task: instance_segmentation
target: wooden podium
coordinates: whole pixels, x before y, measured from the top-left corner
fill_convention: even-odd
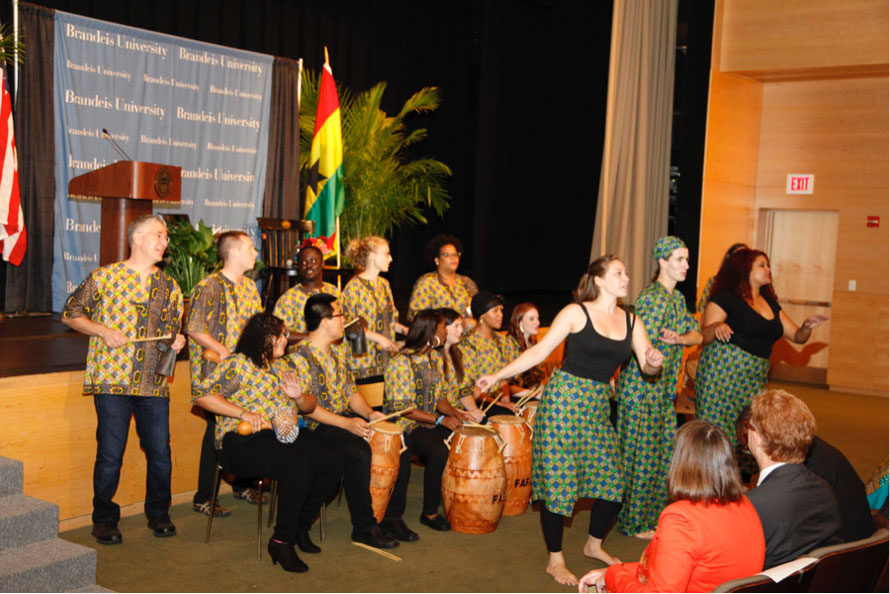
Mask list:
[[[179,202],[181,194],[181,167],[170,165],[133,161],[120,161],[73,178],[68,183],[68,198],[93,200],[101,198],[100,266],[126,259],[129,249],[127,235],[127,229],[131,221],[139,216],[152,213],[152,201]]]

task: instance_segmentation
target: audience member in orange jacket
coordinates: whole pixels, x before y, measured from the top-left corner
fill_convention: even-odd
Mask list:
[[[726,581],[758,573],[762,568],[765,555],[764,535],[757,512],[743,492],[730,441],[724,432],[708,422],[698,420],[685,423],[677,432],[675,449],[668,477],[668,490],[672,503],[661,513],[655,535],[638,563],[615,564],[603,569],[593,570],[580,579],[579,592],[585,592],[589,586],[595,585],[598,591],[621,592],[706,592]]]

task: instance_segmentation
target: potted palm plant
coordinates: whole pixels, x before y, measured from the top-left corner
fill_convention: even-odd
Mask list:
[[[343,247],[350,239],[371,235],[390,236],[393,229],[403,224],[427,223],[426,214],[430,209],[440,217],[449,206],[450,198],[443,185],[452,172],[446,164],[429,157],[412,158],[410,150],[428,136],[424,127],[409,131],[404,120],[412,114],[426,114],[435,111],[440,103],[440,93],[436,87],[426,87],[410,96],[396,115],[390,116],[380,108],[386,82],[380,82],[366,92],[354,95],[347,89],[338,86],[342,126],[345,208],[340,220],[341,240]],[[304,188],[308,177],[310,147],[314,129],[319,87],[318,74],[305,70],[303,74],[300,116],[301,142],[301,168]]]

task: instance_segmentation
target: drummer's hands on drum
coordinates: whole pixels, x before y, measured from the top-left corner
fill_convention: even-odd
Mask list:
[[[344,427],[343,428],[360,437],[364,438],[370,435],[370,426],[368,422],[359,417],[354,417],[345,419]]]
[[[456,430],[457,428],[461,426],[461,421],[455,417],[447,416],[441,421],[440,425],[452,431]]]
[[[607,569],[596,569],[589,572],[582,577],[579,582],[578,589],[579,593],[585,593],[589,591],[589,586],[594,586],[596,592],[606,592],[606,589],[604,577]]]
[[[458,410],[458,415],[461,421],[465,422],[469,422],[480,423],[484,418],[484,413],[479,409],[474,409],[470,410]]]
[[[726,342],[729,341],[733,333],[732,329],[729,325],[724,322],[720,322],[722,323],[717,323],[714,327],[714,334],[716,339],[722,342]]]

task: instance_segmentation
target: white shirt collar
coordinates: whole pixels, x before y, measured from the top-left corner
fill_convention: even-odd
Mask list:
[[[772,471],[781,466],[787,464],[784,462],[777,462],[761,470],[758,480],[757,486],[760,486],[765,479]]]

